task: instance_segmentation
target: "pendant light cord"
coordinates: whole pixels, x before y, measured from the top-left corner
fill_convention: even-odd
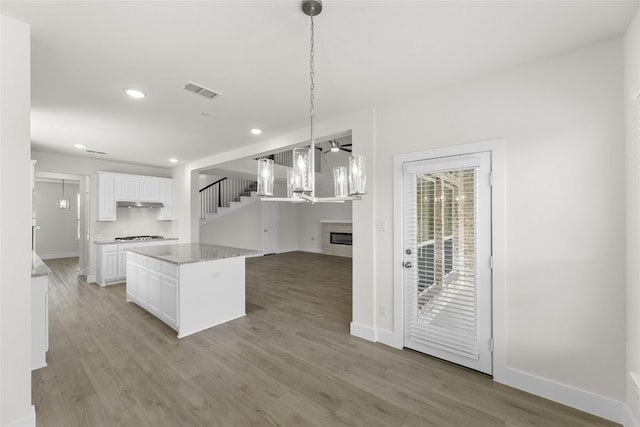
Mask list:
[[[314,149],[313,144],[314,146],[313,120],[315,112],[315,107],[314,90],[315,88],[314,79],[314,20],[313,15],[310,16],[311,21],[310,30],[311,28],[310,47],[310,119],[311,139],[312,149]]]

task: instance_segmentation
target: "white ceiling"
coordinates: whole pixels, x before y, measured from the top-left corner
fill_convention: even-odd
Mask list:
[[[32,25],[32,145],[34,150],[171,168],[170,156],[184,163],[264,140],[307,126],[309,103],[309,18],[300,11],[300,1],[108,1],[1,1],[1,13]],[[324,118],[410,96],[622,34],[638,7],[638,1],[440,1],[332,1],[325,1],[323,13],[316,18],[316,115]],[[182,90],[189,79],[223,94],[212,101]],[[137,87],[148,94],[143,100],[134,100],[123,94],[124,87]],[[107,156],[88,154],[71,146],[76,143],[86,144],[89,149],[106,152]],[[263,128],[263,134],[256,137],[248,132],[253,127]]]

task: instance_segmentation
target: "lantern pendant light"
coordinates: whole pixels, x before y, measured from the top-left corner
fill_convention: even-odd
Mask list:
[[[315,196],[315,158],[316,152],[314,134],[314,117],[315,113],[314,84],[314,44],[315,40],[314,27],[314,19],[322,10],[322,0],[303,0],[302,5],[302,10],[310,19],[310,146],[302,148],[294,148],[293,153],[293,167],[287,169],[287,198],[264,197],[261,201],[280,201],[320,203],[324,202],[339,203],[348,200],[359,200],[361,196],[366,194],[366,172],[364,155],[353,155],[349,157],[348,167],[341,166],[334,168],[333,172],[335,196],[319,198]],[[274,162],[270,159],[264,158],[258,160],[258,194],[262,196],[273,196]]]

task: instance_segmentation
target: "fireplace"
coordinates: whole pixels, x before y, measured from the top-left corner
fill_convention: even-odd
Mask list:
[[[342,232],[330,232],[330,244],[348,245],[352,245],[352,233]]]
[[[322,244],[322,253],[328,255],[347,257],[352,257],[352,224],[350,220],[321,220]]]

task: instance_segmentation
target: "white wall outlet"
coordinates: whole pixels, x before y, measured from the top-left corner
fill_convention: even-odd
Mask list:
[[[386,317],[386,307],[384,304],[380,304],[378,308],[378,312],[379,316],[384,317]]]

